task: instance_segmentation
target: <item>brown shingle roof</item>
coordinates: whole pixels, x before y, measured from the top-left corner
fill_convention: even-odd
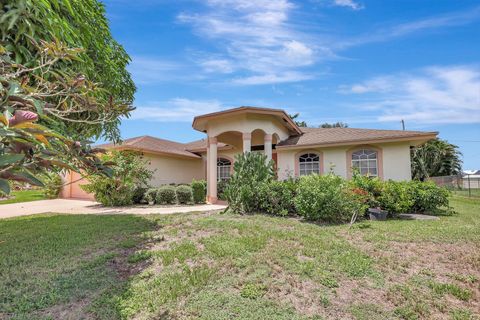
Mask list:
[[[147,152],[158,153],[162,153],[188,157],[195,158],[200,158],[200,156],[187,150],[186,144],[176,142],[168,140],[162,139],[157,138],[149,136],[143,136],[123,140],[123,143],[115,145],[113,144],[108,144],[100,145],[99,147],[108,149],[109,148],[129,149]]]
[[[301,128],[303,132],[303,135],[292,136],[276,145],[279,147],[312,146],[345,145],[350,143],[354,144],[359,143],[368,143],[399,140],[418,139],[423,137],[427,140],[437,135],[437,132],[406,131],[400,130],[381,130],[367,129],[345,128]]]

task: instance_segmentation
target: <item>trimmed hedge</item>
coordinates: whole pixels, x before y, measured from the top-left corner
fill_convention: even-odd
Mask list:
[[[191,184],[191,186],[193,194],[193,199],[194,203],[205,203],[206,199],[207,191],[207,184],[205,180],[193,180]]]
[[[166,204],[177,204],[176,191],[175,187],[171,186],[161,186],[163,187],[158,188],[156,196],[156,203],[165,205]]]
[[[145,200],[149,203],[153,202],[154,204],[156,201],[157,193],[157,189],[155,188],[150,188],[149,190],[148,188],[144,196]]]
[[[192,188],[189,186],[185,185],[181,185],[176,188],[176,197],[179,204],[191,204],[193,201],[193,195]]]

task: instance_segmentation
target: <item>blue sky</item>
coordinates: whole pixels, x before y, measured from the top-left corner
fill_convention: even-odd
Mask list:
[[[145,134],[183,142],[204,138],[203,134],[191,129],[192,116],[243,105],[281,108],[291,113],[298,113],[311,127],[326,122],[344,121],[351,127],[401,129],[400,119],[405,119],[407,129],[439,131],[441,137],[460,146],[464,153],[464,169],[480,169],[480,2],[461,0],[376,0],[254,0],[109,0],[105,3],[114,36],[126,49],[133,60],[129,67],[138,88],[134,104],[137,108],[131,119],[123,120],[121,130],[123,139]]]

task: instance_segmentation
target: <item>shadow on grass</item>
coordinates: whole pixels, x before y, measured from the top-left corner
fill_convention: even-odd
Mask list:
[[[130,215],[75,215],[47,214],[29,216],[0,220],[0,309],[0,318],[28,319],[35,318],[51,318],[58,319],[73,316],[80,318],[88,318],[95,311],[95,300],[106,292],[115,291],[133,275],[138,273],[148,266],[147,259],[138,259],[132,263],[128,262],[129,257],[143,251],[149,243],[148,233],[156,229],[156,223],[145,217]],[[115,318],[113,310],[104,314],[110,314]]]

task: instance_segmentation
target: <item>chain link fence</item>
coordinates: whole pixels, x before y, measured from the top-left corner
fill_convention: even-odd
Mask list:
[[[470,175],[466,174],[464,175],[443,176],[437,177],[430,177],[429,180],[433,181],[439,186],[443,186],[448,188],[454,193],[462,196],[480,198],[480,175]]]

